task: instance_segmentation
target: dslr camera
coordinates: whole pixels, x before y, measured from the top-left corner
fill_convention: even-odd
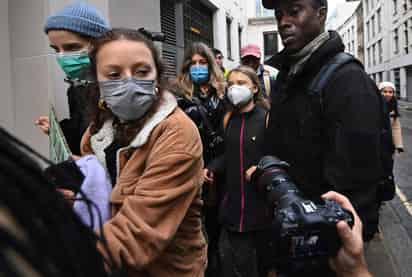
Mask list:
[[[252,177],[252,181],[256,184],[259,191],[265,192],[270,204],[273,205],[273,216],[271,234],[271,243],[275,257],[274,258],[276,264],[280,269],[284,268],[288,271],[303,267],[307,269],[308,264],[313,264],[320,260],[336,255],[341,246],[341,242],[337,233],[336,224],[338,221],[345,220],[352,228],[354,221],[353,214],[349,211],[343,208],[335,200],[320,200],[324,202],[319,204],[305,198],[287,174],[289,164],[272,156],[265,156],[258,162],[257,169]]]

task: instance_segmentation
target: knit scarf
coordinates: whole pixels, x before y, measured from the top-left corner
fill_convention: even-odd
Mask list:
[[[330,37],[329,31],[325,31],[318,36],[310,42],[303,48],[298,52],[294,54],[289,55],[289,59],[293,62],[292,63],[289,73],[289,77],[293,76],[299,73],[303,68],[305,64],[314,52],[322,46]]]

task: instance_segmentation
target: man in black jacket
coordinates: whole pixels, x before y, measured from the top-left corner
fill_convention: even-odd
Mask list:
[[[262,0],[265,8],[274,9],[281,38],[285,49],[271,59],[269,63],[280,70],[277,80],[276,92],[272,98],[272,104],[266,141],[267,154],[274,155],[288,162],[291,166],[289,173],[305,195],[315,200],[323,193],[329,190],[335,190],[347,196],[354,205],[364,224],[364,240],[369,241],[378,229],[378,213],[379,203],[376,192],[382,169],[381,168],[379,147],[380,143],[381,117],[380,102],[376,86],[359,64],[352,62],[344,65],[333,74],[322,91],[322,101],[311,96],[308,91],[308,87],[324,65],[339,53],[344,52],[344,46],[338,34],[333,31],[325,31],[325,22],[327,14],[327,0]]]

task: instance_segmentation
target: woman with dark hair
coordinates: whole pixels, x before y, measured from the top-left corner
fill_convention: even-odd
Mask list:
[[[206,265],[206,243],[202,234],[200,212],[203,205],[200,196],[203,165],[201,140],[194,124],[177,105],[175,97],[162,86],[163,68],[159,55],[153,43],[137,31],[125,29],[113,29],[97,40],[91,53],[91,71],[96,80],[96,86],[92,92],[100,104],[95,106],[95,113],[91,124],[83,137],[81,147],[82,154],[94,154],[101,163],[106,168],[114,186],[111,196],[112,216],[103,226],[101,233],[106,236],[109,250],[117,266],[125,268],[128,276],[203,276]],[[98,247],[106,257],[108,253],[99,243]]]
[[[105,272],[103,256],[95,249],[98,238],[89,227],[85,226],[74,213],[71,208],[57,191],[55,186],[43,175],[43,169],[51,164],[33,150],[0,128],[0,271],[2,276],[14,277],[33,276],[49,277],[114,276]],[[110,265],[110,260],[106,260],[106,266]],[[101,246],[105,248],[103,241]]]
[[[222,119],[226,109],[224,102],[225,84],[223,74],[216,61],[212,51],[206,44],[199,42],[195,42],[188,47],[185,52],[183,63],[177,78],[176,88],[174,90],[178,100],[179,107],[191,118],[198,128],[201,138],[203,146],[203,158],[206,166],[214,158],[221,154],[223,150],[223,142],[221,130]],[[210,182],[211,176],[207,175],[205,169],[205,183],[203,190],[202,197],[205,203],[203,211],[205,227],[208,239],[208,263],[207,276],[216,276],[218,273],[217,243],[218,239],[219,229],[217,221],[218,184]]]
[[[390,82],[382,82],[379,84],[379,88],[386,102],[387,110],[389,114],[391,123],[394,147],[397,153],[402,153],[404,150],[402,135],[402,130],[400,120],[400,115],[397,101],[395,93],[396,89],[394,84]]]
[[[110,29],[109,25],[99,11],[93,6],[85,2],[77,2],[66,6],[60,11],[48,17],[44,26],[44,31],[48,38],[50,46],[56,53],[56,60],[66,75],[65,81],[69,84],[67,94],[69,109],[69,118],[62,120],[60,124],[69,146],[73,154],[80,155],[80,141],[83,134],[87,128],[90,122],[90,114],[87,108],[88,96],[88,88],[92,80],[89,72],[90,60],[88,55],[92,48],[94,40]],[[41,116],[36,121],[36,125],[47,135],[49,131],[49,118],[46,116]]]

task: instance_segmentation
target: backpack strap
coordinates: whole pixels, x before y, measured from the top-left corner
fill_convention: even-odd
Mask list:
[[[319,72],[310,84],[308,88],[308,94],[314,96],[318,96],[322,99],[322,93],[324,89],[335,72],[344,65],[354,62],[358,64],[363,67],[360,61],[358,61],[355,57],[348,53],[340,52],[332,58],[329,62],[322,66]]]
[[[231,111],[230,111],[226,113],[223,118],[223,126],[225,132],[226,130],[228,125],[233,112]]]
[[[266,96],[267,97],[270,99],[271,89],[271,83],[270,72],[269,72],[265,70],[264,69],[263,75],[263,79],[265,88]]]

